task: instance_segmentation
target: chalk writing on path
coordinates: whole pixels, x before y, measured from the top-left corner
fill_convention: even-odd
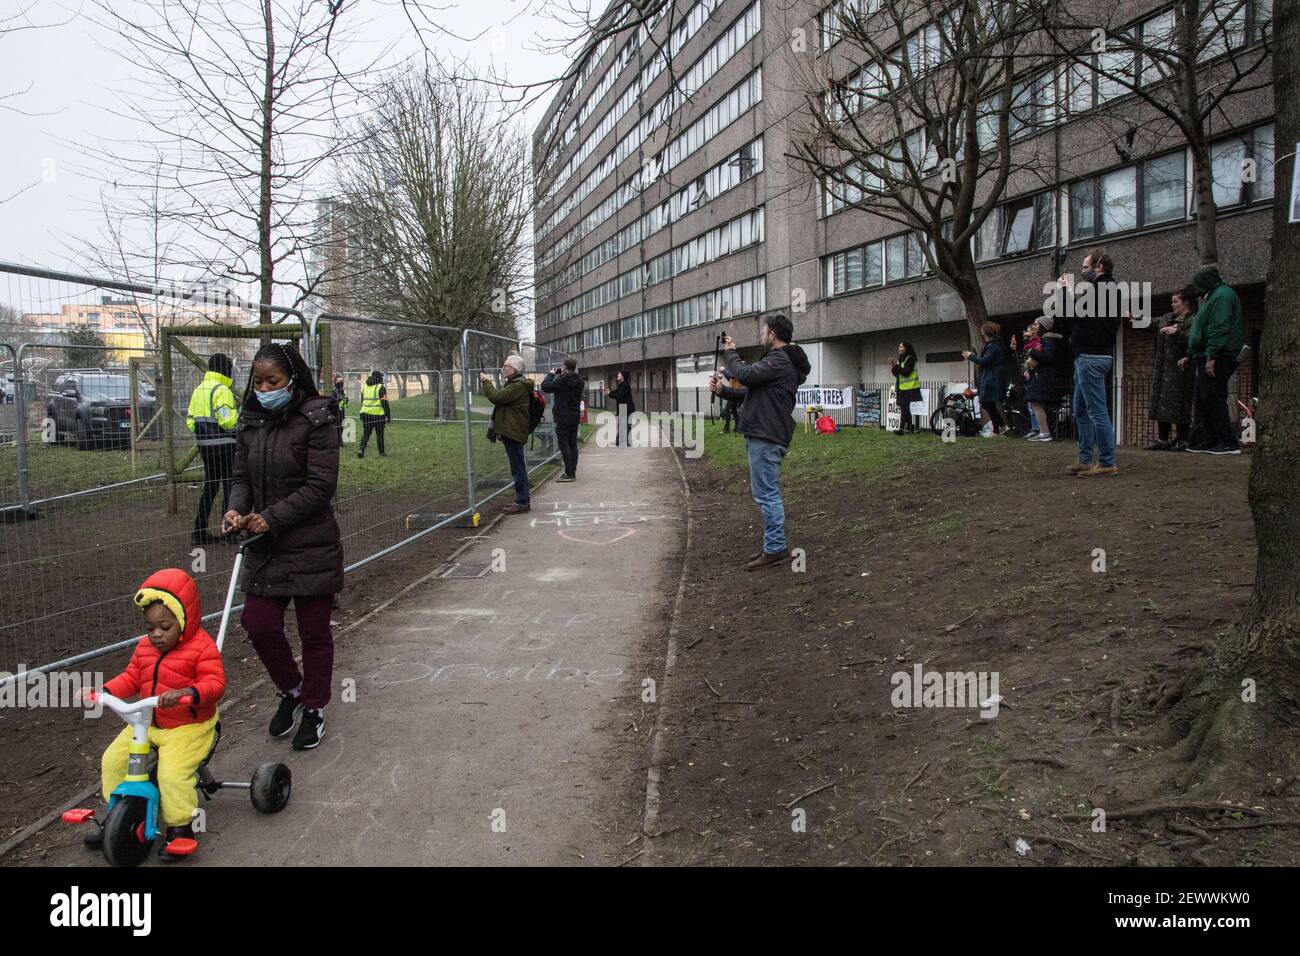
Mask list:
[[[382,664],[370,677],[372,683],[381,687],[400,685],[418,682],[491,683],[502,681],[569,683],[592,685],[616,682],[624,679],[624,671],[620,668],[590,669],[567,665],[561,660],[489,667],[484,665],[466,663],[437,665],[418,661],[402,661],[395,659]]]
[[[651,504],[643,502],[578,502],[566,501],[554,503],[552,510],[542,516],[530,519],[530,527],[551,526],[559,529],[603,526],[626,526],[666,520],[678,520],[679,516],[660,512],[653,509]],[[625,534],[614,538],[605,537],[587,542],[603,544],[629,536]],[[574,540],[581,540],[565,535],[561,531],[561,536]]]
[[[557,532],[559,536],[576,543],[599,545],[613,544],[635,534],[635,528],[629,527],[619,528],[587,528],[561,529]]]

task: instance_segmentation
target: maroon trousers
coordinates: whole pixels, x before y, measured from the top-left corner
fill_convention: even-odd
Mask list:
[[[292,598],[302,647],[302,667],[300,671],[284,630],[284,615],[290,599],[245,594],[241,623],[274,684],[283,693],[288,693],[301,686],[301,700],[304,706],[317,709],[322,708],[330,701],[334,648],[330,620],[333,598],[329,595]]]

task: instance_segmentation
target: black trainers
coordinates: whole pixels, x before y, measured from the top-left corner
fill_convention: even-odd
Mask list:
[[[312,708],[303,708],[298,729],[292,742],[292,749],[297,750],[303,750],[312,749],[319,745],[323,737],[325,722],[320,710]]]
[[[285,736],[292,730],[296,721],[303,708],[300,697],[293,694],[281,694],[281,700],[276,712],[269,725],[269,732],[271,736],[278,738]]]
[[[97,822],[91,819],[89,828],[83,839],[84,846],[88,849],[97,850],[101,848],[103,843],[103,827]]]
[[[1240,455],[1241,451],[1240,447],[1235,445],[1221,444],[1208,449],[1205,453],[1213,455]]]

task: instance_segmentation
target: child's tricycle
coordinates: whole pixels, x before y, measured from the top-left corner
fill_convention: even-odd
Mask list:
[[[115,866],[136,866],[146,858],[158,834],[160,795],[156,775],[157,753],[148,740],[148,732],[159,697],[153,696],[129,704],[108,693],[87,693],[88,700],[98,701],[121,716],[132,728],[126,777],[111,793],[103,824],[98,820],[93,809],[72,809],[62,813],[63,822],[78,824],[90,823],[102,828],[102,851],[109,864]],[[220,740],[221,730],[218,720],[211,748],[197,769],[195,785],[205,801],[220,789],[248,789],[254,808],[263,813],[276,813],[288,803],[291,790],[291,772],[285,764],[275,762],[261,763],[248,783],[216,780],[208,766]],[[222,647],[232,606],[245,547],[251,538],[241,543],[237,551],[217,639],[218,650]],[[164,849],[167,856],[173,858],[188,856],[198,848],[195,840],[182,837],[170,841]],[[182,703],[191,702],[193,697],[187,693],[181,699]]]

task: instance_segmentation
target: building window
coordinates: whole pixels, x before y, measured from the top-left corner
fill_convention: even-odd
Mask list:
[[[1274,192],[1274,126],[1269,124],[1211,143],[1211,164],[1215,205],[1221,208],[1273,199]]]
[[[1186,158],[1183,150],[1074,183],[1070,186],[1071,240],[1076,241],[1150,226],[1186,218]]]
[[[973,250],[976,261],[988,261],[1001,257],[1050,248],[1055,244],[1055,200],[1053,192],[1041,192],[1031,196],[1023,197],[1001,204],[992,211],[976,233]]]

